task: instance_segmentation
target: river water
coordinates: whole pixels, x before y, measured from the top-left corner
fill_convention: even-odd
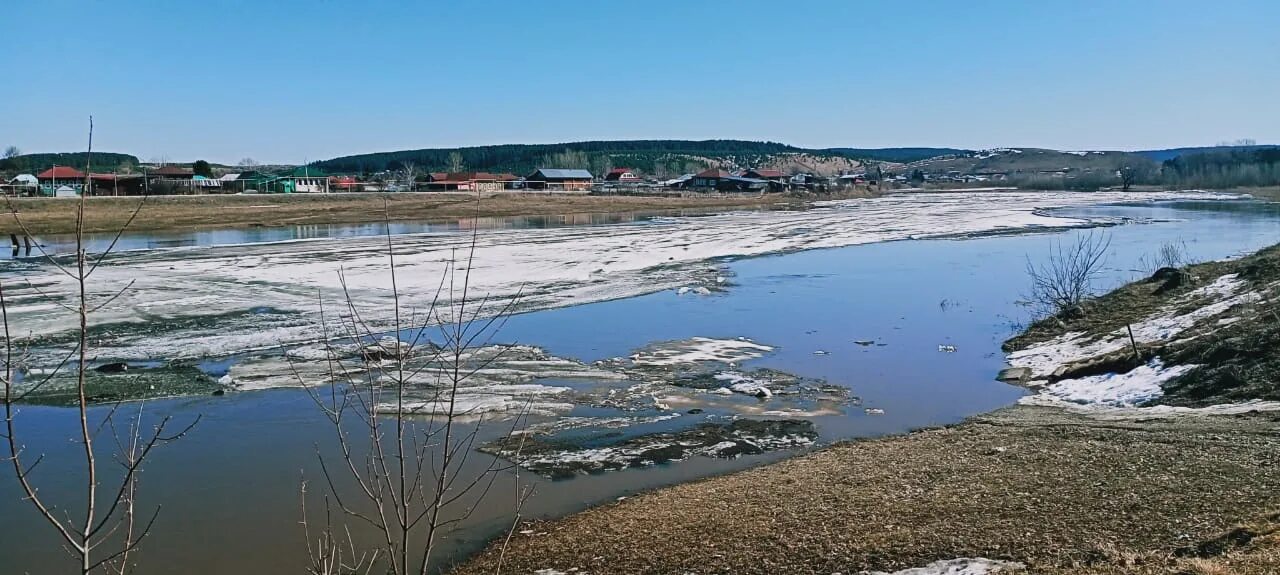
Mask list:
[[[999,346],[1029,314],[1018,302],[1025,290],[1025,261],[1041,259],[1053,241],[1069,241],[1083,229],[977,237],[898,241],[718,260],[733,280],[727,290],[706,295],[668,291],[520,314],[508,319],[497,340],[535,345],[554,355],[588,362],[623,356],[654,342],[701,337],[754,340],[777,348],[743,367],[765,367],[847,388],[862,401],[836,414],[812,417],[822,444],[843,439],[878,436],[949,423],[1013,403],[1025,391],[992,380],[1004,362]],[[298,528],[300,478],[319,479],[315,453],[334,454],[332,430],[306,394],[294,388],[148,401],[148,418],[171,416],[179,423],[202,417],[190,436],[156,454],[143,477],[144,506],[164,505],[156,529],[138,557],[142,573],[295,573],[305,561],[305,546]],[[1273,204],[1238,201],[1184,201],[1065,208],[1050,215],[1121,223],[1105,230],[1112,238],[1103,288],[1148,274],[1144,260],[1167,242],[1182,244],[1193,260],[1233,257],[1280,241],[1280,210]],[[801,452],[793,449],[731,459],[698,457],[674,463],[554,481],[523,473],[520,480],[537,485],[524,515],[554,517],[645,489],[753,466]],[[61,557],[54,531],[39,520],[7,473],[0,473],[0,573],[54,572]],[[30,453],[48,454],[38,477],[44,494],[75,506],[75,445],[68,440],[76,416],[70,409],[26,406],[21,413],[22,440]],[[509,525],[512,489],[505,479],[476,513],[446,540],[442,564],[471,552]],[[676,430],[704,420],[684,415],[660,426]],[[335,235],[378,234],[382,228],[344,228]],[[200,241],[217,243],[216,231]],[[287,231],[263,235],[274,241]],[[133,238],[141,250],[149,240]]]

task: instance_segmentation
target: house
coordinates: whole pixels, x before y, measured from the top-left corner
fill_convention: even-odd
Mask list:
[[[770,169],[752,169],[745,171],[742,175],[742,177],[773,181],[782,183],[786,178],[782,171]]]
[[[732,174],[726,170],[718,168],[711,168],[699,173],[695,174],[691,181],[686,184],[687,187],[698,189],[717,189],[721,180],[732,177]]]
[[[771,169],[751,169],[742,173],[742,177],[753,179],[764,180],[769,182],[769,190],[772,192],[782,192],[787,190],[787,177],[782,171]]]
[[[526,177],[526,188],[533,190],[588,191],[592,185],[593,177],[589,171],[582,169],[563,169],[541,168]]]
[[[85,181],[85,174],[73,168],[65,166],[55,166],[36,175],[38,181],[41,195],[60,197],[68,197],[77,195],[84,189]]]
[[[684,174],[678,177],[661,182],[661,186],[669,188],[683,188],[688,187],[690,182],[694,178],[694,174]]]
[[[0,192],[5,195],[24,196],[31,196],[36,194],[39,188],[39,182],[35,175],[29,174],[20,174],[4,184],[0,184]]]
[[[140,174],[90,173],[90,178],[92,186],[91,194],[102,196],[134,196],[146,194],[145,178]]]
[[[255,170],[248,170],[242,172],[225,174],[219,179],[222,183],[222,191],[229,193],[251,193],[262,191],[264,187],[273,177]]]
[[[299,166],[293,170],[288,178],[292,180],[292,189],[285,192],[308,193],[329,193],[330,189],[330,176],[317,167],[307,166]]]
[[[613,168],[605,177],[605,182],[626,183],[638,183],[642,179],[633,172],[630,168]]]
[[[789,184],[792,189],[802,189],[817,192],[825,192],[830,182],[825,178],[811,174],[799,174],[792,176],[789,180]]]
[[[769,190],[772,183],[767,180],[737,176],[719,168],[712,168],[696,174],[685,186],[700,191],[741,192],[754,192],[763,193]]]
[[[333,188],[341,192],[356,192],[362,190],[362,185],[354,176],[339,176],[331,178],[331,184]]]
[[[445,173],[433,172],[428,176],[427,189],[435,191],[483,191],[490,192],[504,190],[504,181],[501,177],[510,176],[513,181],[515,176],[494,174],[486,172],[459,172]]]
[[[146,173],[149,178],[157,178],[167,180],[192,180],[195,176],[194,171],[190,168],[184,168],[177,166],[166,165],[155,169],[147,170]]]

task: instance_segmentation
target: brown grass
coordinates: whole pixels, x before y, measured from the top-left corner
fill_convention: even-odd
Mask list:
[[[1263,573],[1276,565],[1276,552],[1227,546],[1200,557],[1186,555],[1200,542],[1210,541],[1242,520],[1262,516],[1280,502],[1279,418],[1261,415],[1140,422],[1098,421],[1048,408],[1013,407],[949,428],[922,431],[905,436],[841,444],[813,454],[735,474],[667,488],[558,520],[530,524],[533,534],[517,537],[507,551],[504,572],[525,573],[545,568],[595,573],[855,573],[865,569],[894,570],[952,558],[978,556],[1024,562],[1033,574],[1206,572]],[[493,572],[498,554],[492,548],[457,569],[462,574]]]
[[[449,221],[473,217],[487,217],[664,211],[748,207],[764,207],[797,202],[794,198],[781,195],[680,198],[513,194],[487,196],[477,205],[475,195],[432,193],[369,194],[291,195],[233,195],[161,196],[150,198],[130,230],[147,231],[379,222],[384,221],[383,202],[387,201],[392,221]],[[24,198],[11,200],[9,205],[19,212],[22,220],[33,234],[71,233],[74,229],[76,202],[65,199]],[[88,199],[86,232],[115,231],[123,225],[137,205],[139,198],[100,197]],[[22,233],[10,212],[0,216],[0,233]]]

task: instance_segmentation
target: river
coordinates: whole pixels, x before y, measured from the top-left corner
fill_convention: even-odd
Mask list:
[[[768,369],[845,389],[852,396],[810,416],[821,444],[945,424],[1011,404],[1025,392],[992,379],[1004,363],[1000,344],[1029,313],[1018,303],[1026,288],[1025,261],[1042,259],[1052,243],[1084,233],[1110,233],[1111,247],[1102,288],[1149,274],[1143,261],[1167,242],[1179,243],[1194,260],[1214,259],[1245,253],[1280,241],[1280,210],[1277,205],[1245,201],[1173,201],[1122,203],[1127,197],[997,199],[979,211],[959,203],[981,195],[954,195],[935,217],[969,220],[995,212],[1006,215],[1002,224],[939,226],[915,213],[863,212],[837,204],[810,214],[740,214],[730,220],[701,222],[697,232],[671,234],[689,224],[678,218],[639,217],[590,222],[590,229],[495,224],[492,235],[549,231],[559,247],[591,237],[568,256],[525,254],[503,239],[484,239],[474,267],[502,252],[505,269],[482,272],[480,284],[493,293],[509,290],[501,276],[523,274],[551,286],[564,279],[537,266],[581,266],[586,275],[613,262],[638,261],[608,280],[546,288],[503,325],[495,340],[536,346],[550,355],[583,363],[625,358],[658,342],[681,342],[697,337],[754,342],[772,349],[737,366]],[[298,523],[300,478],[320,479],[315,453],[334,456],[333,430],[304,391],[284,388],[148,401],[147,418],[202,419],[190,435],[156,453],[143,478],[143,506],[164,505],[154,533],[138,557],[142,573],[265,573],[298,571],[306,556]],[[183,241],[191,250],[153,248],[163,238],[132,237],[117,262],[133,274],[193,264],[177,277],[142,286],[142,298],[155,298],[166,280],[183,288],[223,277],[225,267],[272,260],[287,270],[264,280],[263,292],[235,300],[279,307],[306,292],[285,289],[292,279],[309,287],[318,260],[301,261],[295,250],[317,248],[316,242],[292,242],[288,231],[263,232],[258,240],[230,231]],[[558,516],[642,490],[749,467],[804,452],[798,447],[731,459],[697,456],[673,463],[553,480],[522,472],[537,489],[524,511],[526,516]],[[28,406],[20,414],[20,431],[28,452],[48,454],[37,477],[43,494],[75,505],[75,446],[68,441],[76,414],[64,408]],[[59,551],[53,530],[40,521],[6,472],[0,480],[0,553],[4,572],[49,572]],[[162,361],[186,352],[158,355],[156,349],[191,349],[211,378],[235,373],[236,364],[270,353],[253,338],[212,341],[192,328],[176,327],[143,344],[110,346],[123,361]],[[676,417],[627,427],[621,437],[684,429],[782,400],[739,395],[714,401],[636,412],[579,404],[564,412],[530,419],[533,424],[567,416],[598,417],[680,414]],[[506,474],[490,497],[445,543],[441,564],[472,552],[509,525],[513,492]],[[463,241],[465,229],[420,229],[408,224],[392,239],[412,246]],[[379,225],[325,230],[325,251],[351,249],[362,237],[385,232]],[[268,328],[283,343],[306,344],[293,323],[216,326],[238,335]],[[749,248],[718,250],[700,246],[684,261],[691,241],[718,242],[732,229],[748,237]],[[45,333],[57,334],[62,322],[40,319],[38,308],[17,315]],[[330,274],[338,261],[373,275],[373,264],[351,253],[325,261]],[[601,242],[600,233],[621,238],[650,259],[622,254],[625,244]],[[546,386],[611,387],[548,377],[537,381]],[[32,262],[15,262],[5,273],[47,273]],[[677,286],[716,286],[711,277],[726,278],[725,287],[700,293]],[[565,292],[577,295],[581,305],[549,304]],[[891,208],[914,209],[931,200],[910,198]],[[1099,232],[1078,229],[1085,221],[1113,224]],[[154,321],[178,321],[182,316],[166,307]],[[219,288],[199,294],[200,302],[219,298]],[[666,272],[645,272],[664,261],[674,262]],[[652,285],[626,285],[651,275]],[[113,320],[137,320],[124,311]]]

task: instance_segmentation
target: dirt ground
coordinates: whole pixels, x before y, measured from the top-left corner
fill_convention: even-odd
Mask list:
[[[385,198],[391,220],[450,221],[462,218],[711,209],[716,208],[759,207],[800,202],[797,198],[775,194],[760,196],[728,196],[697,198],[673,198],[524,194],[503,194],[484,197],[478,203],[474,195],[438,193],[406,193],[388,194],[367,193],[363,194],[336,194],[160,196],[149,198],[129,229],[135,231],[148,231],[380,222],[384,220],[383,202]],[[77,202],[73,199],[31,198],[9,198],[0,217],[0,234],[23,233],[12,212],[16,209],[22,222],[33,235],[74,232]],[[108,232],[120,230],[138,205],[140,198],[97,197],[88,199],[86,207],[86,232]]]
[[[524,525],[504,553],[503,573],[529,573],[546,568],[575,573],[856,573],[863,570],[896,570],[959,557],[982,557],[1023,562],[1031,574],[1129,573],[1256,574],[1280,572],[1274,511],[1280,501],[1280,414],[1143,420],[1096,419],[1052,408],[1018,406],[971,419],[963,424],[888,438],[844,443],[803,456],[742,472],[654,491],[561,519]],[[454,571],[463,574],[495,572],[501,553],[500,541]]]

